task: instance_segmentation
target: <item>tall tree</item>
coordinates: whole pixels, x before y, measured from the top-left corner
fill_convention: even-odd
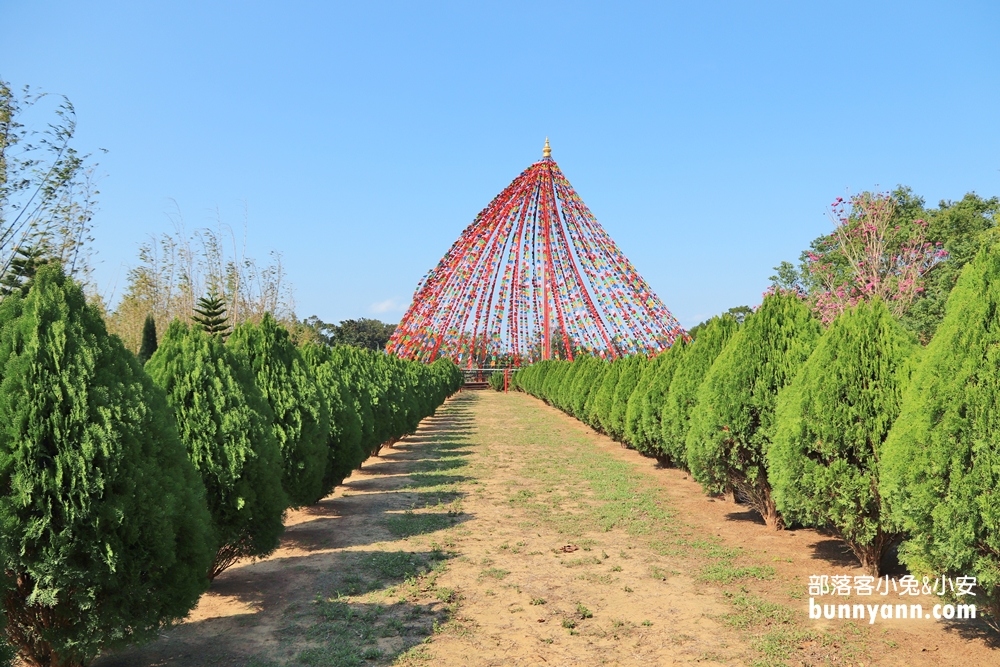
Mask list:
[[[7,271],[0,279],[0,298],[16,293],[23,297],[26,296],[38,268],[51,260],[44,245],[31,245],[23,244],[17,248]]]
[[[8,638],[28,665],[83,666],[102,650],[153,637],[164,624],[185,617],[207,585],[206,573],[211,559],[210,531],[204,486],[187,457],[163,395],[118,338],[107,333],[99,311],[86,303],[82,289],[53,265],[40,268],[26,299],[14,294],[0,302],[0,492],[0,548]]]
[[[355,320],[344,320],[334,327],[328,327],[330,334],[330,341],[332,345],[349,345],[374,350],[384,350],[385,346],[397,325],[384,323],[376,319],[362,318]]]
[[[200,298],[194,310],[195,315],[191,317],[205,332],[211,335],[220,335],[224,338],[228,335],[229,325],[225,302],[215,289],[211,289],[207,295]]]
[[[157,336],[154,316],[151,313],[147,315],[143,328],[142,339],[138,355],[140,362],[144,364],[151,358],[156,351],[158,346]]]
[[[27,87],[18,96],[5,81],[0,80],[0,279],[8,273],[22,246],[45,246],[47,255],[58,261],[66,272],[82,279],[89,273],[89,248],[91,221],[98,193],[93,186],[93,165],[89,163],[90,156],[80,154],[73,145],[76,129],[75,109],[68,99],[35,93]],[[28,110],[49,115],[46,123],[38,127],[25,126],[22,122]],[[55,106],[45,110],[47,102],[55,102]]]

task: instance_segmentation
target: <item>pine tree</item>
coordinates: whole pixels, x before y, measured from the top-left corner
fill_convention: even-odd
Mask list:
[[[229,332],[228,316],[224,299],[212,288],[207,296],[199,298],[198,303],[194,310],[195,314],[192,318],[203,330],[212,335],[218,334],[225,338]]]
[[[26,298],[14,294],[0,302],[0,504],[0,544],[8,638],[28,664],[81,667],[103,650],[153,637],[164,624],[185,617],[207,585],[206,573],[211,559],[210,529],[204,487],[185,453],[163,395],[116,336],[108,335],[98,310],[86,303],[82,290],[55,265],[41,267]]]
[[[157,385],[164,389],[177,421],[179,433],[192,463],[199,472],[205,485],[217,549],[208,574],[212,579],[241,558],[260,558],[273,552],[283,531],[283,517],[288,501],[281,485],[281,455],[273,436],[271,411],[257,387],[247,367],[216,337],[175,320],[169,327],[159,348],[146,365],[146,369]]]
[[[157,336],[155,322],[152,314],[148,314],[144,322],[141,343],[138,355],[141,364],[145,364],[157,350]]]
[[[700,327],[696,338],[676,365],[668,388],[664,395],[660,417],[661,431],[660,452],[663,457],[679,467],[687,468],[686,438],[690,425],[690,414],[696,402],[698,390],[715,360],[738,329],[738,323],[732,315],[725,314],[711,319]]]
[[[775,406],[778,392],[789,383],[813,349],[821,333],[821,325],[804,302],[793,295],[773,294],[765,297],[759,309],[747,319],[716,359],[697,392],[697,401],[692,411],[686,445],[689,467],[694,478],[711,494],[731,489],[750,504],[772,528],[782,528],[783,523],[775,508],[765,466],[765,458],[773,433]]]
[[[902,391],[909,378],[910,360],[918,348],[915,341],[892,316],[880,300],[863,303],[837,316],[791,384],[779,394],[776,433],[767,454],[768,474],[777,508],[786,519],[810,526],[832,528],[850,547],[869,574],[878,577],[883,556],[899,537],[888,525],[879,490],[880,464],[883,444],[900,409]]]
[[[38,268],[50,262],[44,246],[40,245],[21,245],[17,249],[14,256],[11,260],[10,265],[0,280],[0,298],[15,294],[25,297],[36,274]]]
[[[974,576],[982,590],[974,601],[990,610],[990,623],[1000,625],[1000,504],[997,494],[1000,484],[1000,362],[1000,243],[983,249],[963,270],[948,299],[943,320],[921,357],[903,397],[902,409],[883,447],[881,491],[895,526],[910,535],[898,550],[900,558],[917,577]]]
[[[267,313],[259,325],[245,323],[236,328],[226,344],[235,353],[241,356],[249,366],[253,379],[273,413],[273,432],[282,455],[283,466],[282,485],[293,507],[299,507],[314,504],[323,496],[322,485],[327,463],[327,445],[329,426],[329,410],[311,372],[292,343],[288,332]]]

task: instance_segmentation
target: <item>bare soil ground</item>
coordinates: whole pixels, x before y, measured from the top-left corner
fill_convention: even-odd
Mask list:
[[[995,635],[978,622],[809,620],[807,613],[809,575],[862,574],[839,540],[812,530],[770,531],[744,506],[709,498],[680,470],[664,469],[529,396],[481,391],[458,393],[417,431],[369,463],[319,505],[289,514],[283,546],[267,560],[237,565],[219,577],[189,618],[153,643],[97,660],[98,667],[171,665],[256,667],[388,665],[769,665],[1000,665]],[[916,599],[928,609],[938,601],[934,595]]]

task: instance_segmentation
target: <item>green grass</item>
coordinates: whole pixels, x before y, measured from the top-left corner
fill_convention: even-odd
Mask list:
[[[716,582],[726,584],[745,579],[770,580],[776,576],[775,568],[767,565],[737,566],[729,559],[721,559],[707,564],[700,572],[699,579],[708,582]]]
[[[489,568],[480,572],[479,579],[481,580],[486,578],[490,578],[498,580],[501,580],[510,574],[510,571],[499,568]]]
[[[430,533],[449,527],[455,522],[454,517],[444,513],[415,513],[411,510],[400,514],[391,515],[383,521],[383,525],[393,536],[403,538]]]

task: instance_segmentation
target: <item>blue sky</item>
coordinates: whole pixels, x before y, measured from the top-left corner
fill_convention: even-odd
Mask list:
[[[120,289],[140,242],[173,227],[169,215],[178,207],[189,230],[223,221],[241,228],[246,210],[250,253],[263,260],[272,248],[282,253],[301,317],[314,314],[327,321],[369,316],[397,322],[421,277],[490,199],[539,156],[544,139],[550,136],[554,157],[595,215],[686,327],[737,304],[757,304],[776,263],[795,259],[810,240],[830,229],[827,204],[844,193],[906,184],[932,204],[967,193],[1000,194],[1000,40],[1000,3],[840,2],[567,3],[195,2],[158,3],[0,1],[3,42],[0,79],[67,95],[78,109],[78,147],[100,154],[100,210],[95,220],[98,283],[106,295]]]

